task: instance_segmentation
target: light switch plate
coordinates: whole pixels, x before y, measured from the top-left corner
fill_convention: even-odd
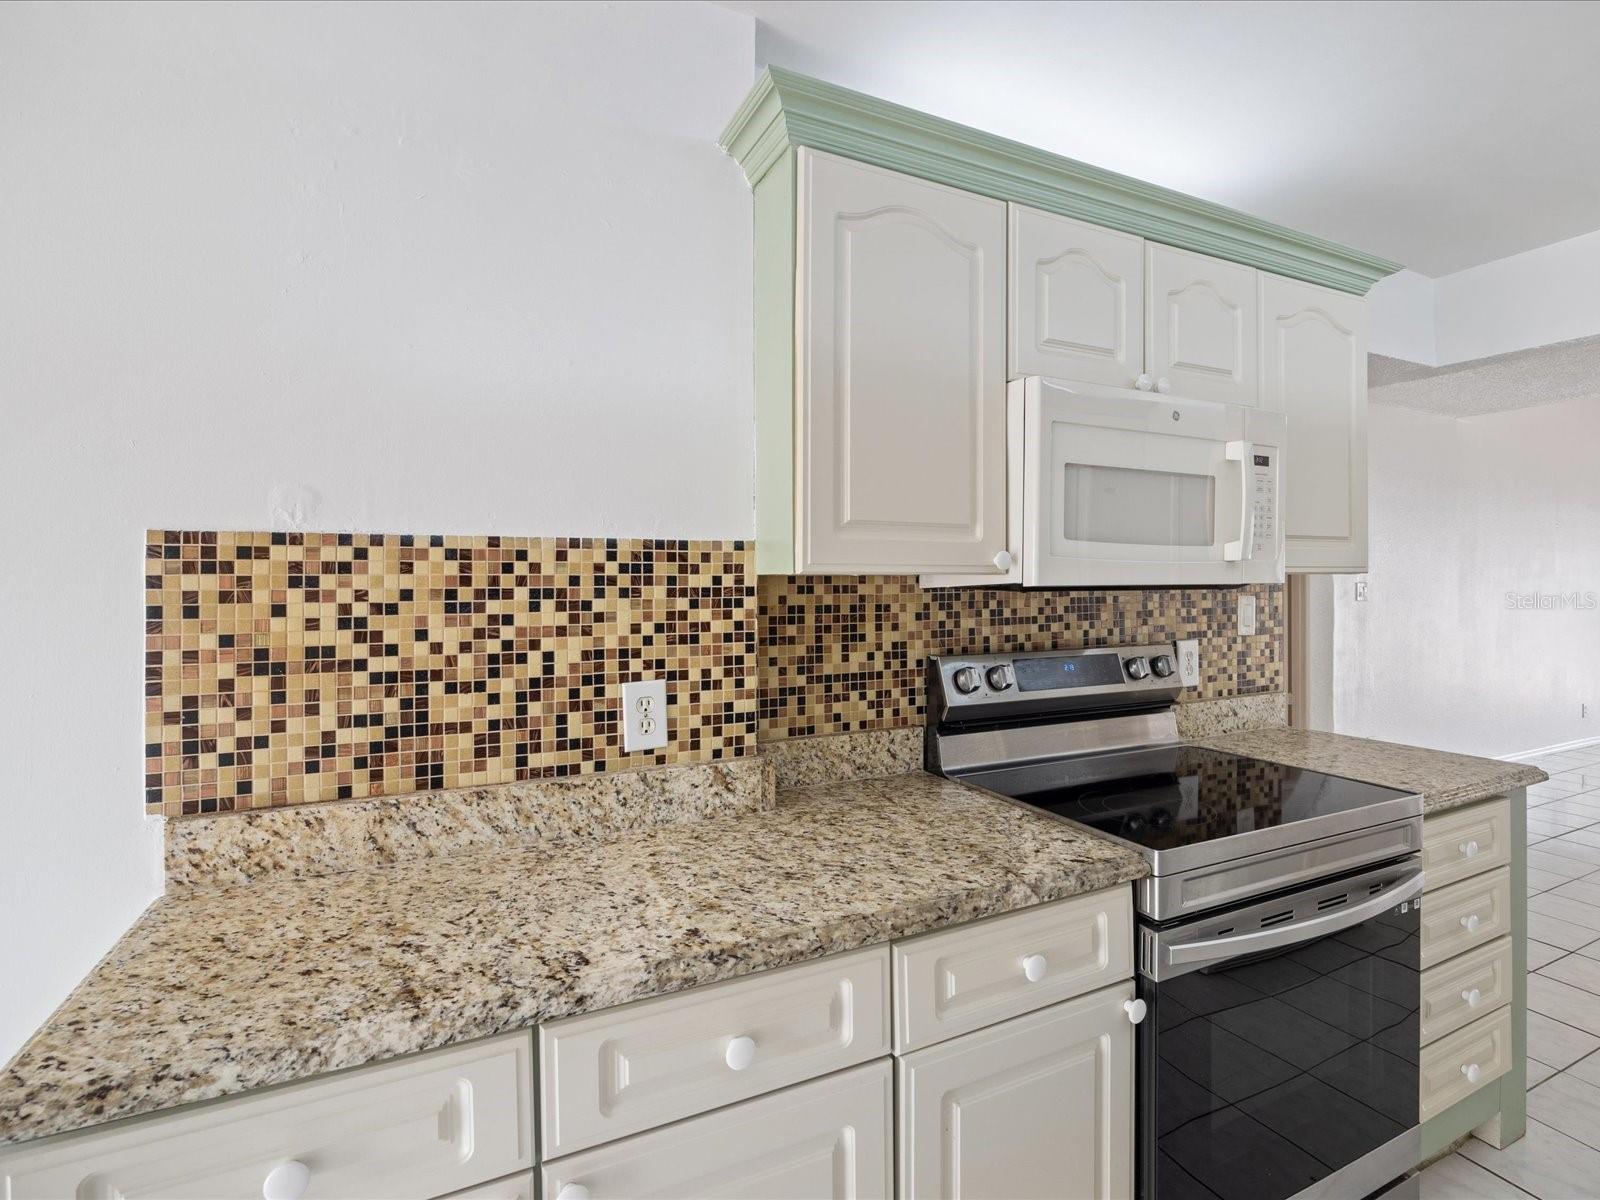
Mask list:
[[[642,751],[664,747],[668,740],[666,680],[647,680],[623,684],[623,747],[625,752]]]
[[[1241,636],[1250,636],[1257,633],[1257,598],[1250,594],[1240,594],[1238,601],[1238,631]]]
[[[1200,661],[1199,642],[1196,638],[1176,641],[1180,681],[1184,687],[1200,687]]]

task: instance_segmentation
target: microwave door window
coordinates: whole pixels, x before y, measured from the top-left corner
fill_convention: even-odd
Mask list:
[[[1210,548],[1215,542],[1216,481],[1213,475],[1185,473],[1070,462],[1066,466],[1061,536],[1068,541],[1154,548]]]

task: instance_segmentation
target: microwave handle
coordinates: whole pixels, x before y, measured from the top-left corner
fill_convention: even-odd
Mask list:
[[[1240,495],[1240,527],[1238,540],[1226,542],[1223,549],[1223,561],[1248,561],[1252,556],[1251,521],[1251,464],[1253,457],[1253,443],[1245,441],[1231,441],[1225,444],[1225,460],[1239,463]]]

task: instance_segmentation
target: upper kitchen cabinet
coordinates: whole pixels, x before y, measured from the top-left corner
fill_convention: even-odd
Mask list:
[[[795,474],[796,569],[805,573],[996,569],[991,562],[1006,546],[1005,367],[1004,363],[1006,208],[1001,202],[836,157],[802,150],[798,159],[799,250]]]
[[[1145,246],[1142,238],[1014,204],[1010,209],[1010,313],[1009,376],[1037,375],[1133,388],[1143,371],[1144,351],[1143,281]]]
[[[1284,506],[1287,564],[1291,572],[1357,573],[1367,570],[1366,308],[1362,299],[1302,282],[1261,273],[1259,283],[1261,406],[1286,413],[1288,428]]]
[[[1357,296],[1400,266],[1172,191],[783,70],[767,68],[725,130],[720,143],[740,165],[755,194],[756,567],[760,573],[921,573],[978,584],[1015,579],[1008,530],[1006,381],[1033,374],[1125,388],[1146,384],[1189,398],[1256,405],[1261,363],[1258,271]]]
[[[1146,372],[1156,380],[1159,389],[1191,398],[1252,406],[1258,402],[1257,301],[1256,270],[1169,246],[1150,244],[1146,256]]]

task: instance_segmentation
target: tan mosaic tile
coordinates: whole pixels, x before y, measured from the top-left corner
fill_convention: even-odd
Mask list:
[[[1195,638],[1201,640],[1202,684],[1184,698],[1207,699],[1283,691],[1285,684],[1284,587],[1039,591],[996,589],[921,589],[913,577],[772,577],[760,578],[760,740],[919,725],[924,719],[925,660],[929,655],[984,650],[1032,650]],[[1243,638],[1235,632],[1237,598],[1246,592],[1258,596],[1258,634]]]
[[[152,531],[146,546],[146,805],[174,816],[471,786],[651,765],[724,759],[753,751],[756,713],[754,551],[745,542]],[[621,682],[652,677],[669,680],[672,741],[659,752],[624,755],[618,721]]]

